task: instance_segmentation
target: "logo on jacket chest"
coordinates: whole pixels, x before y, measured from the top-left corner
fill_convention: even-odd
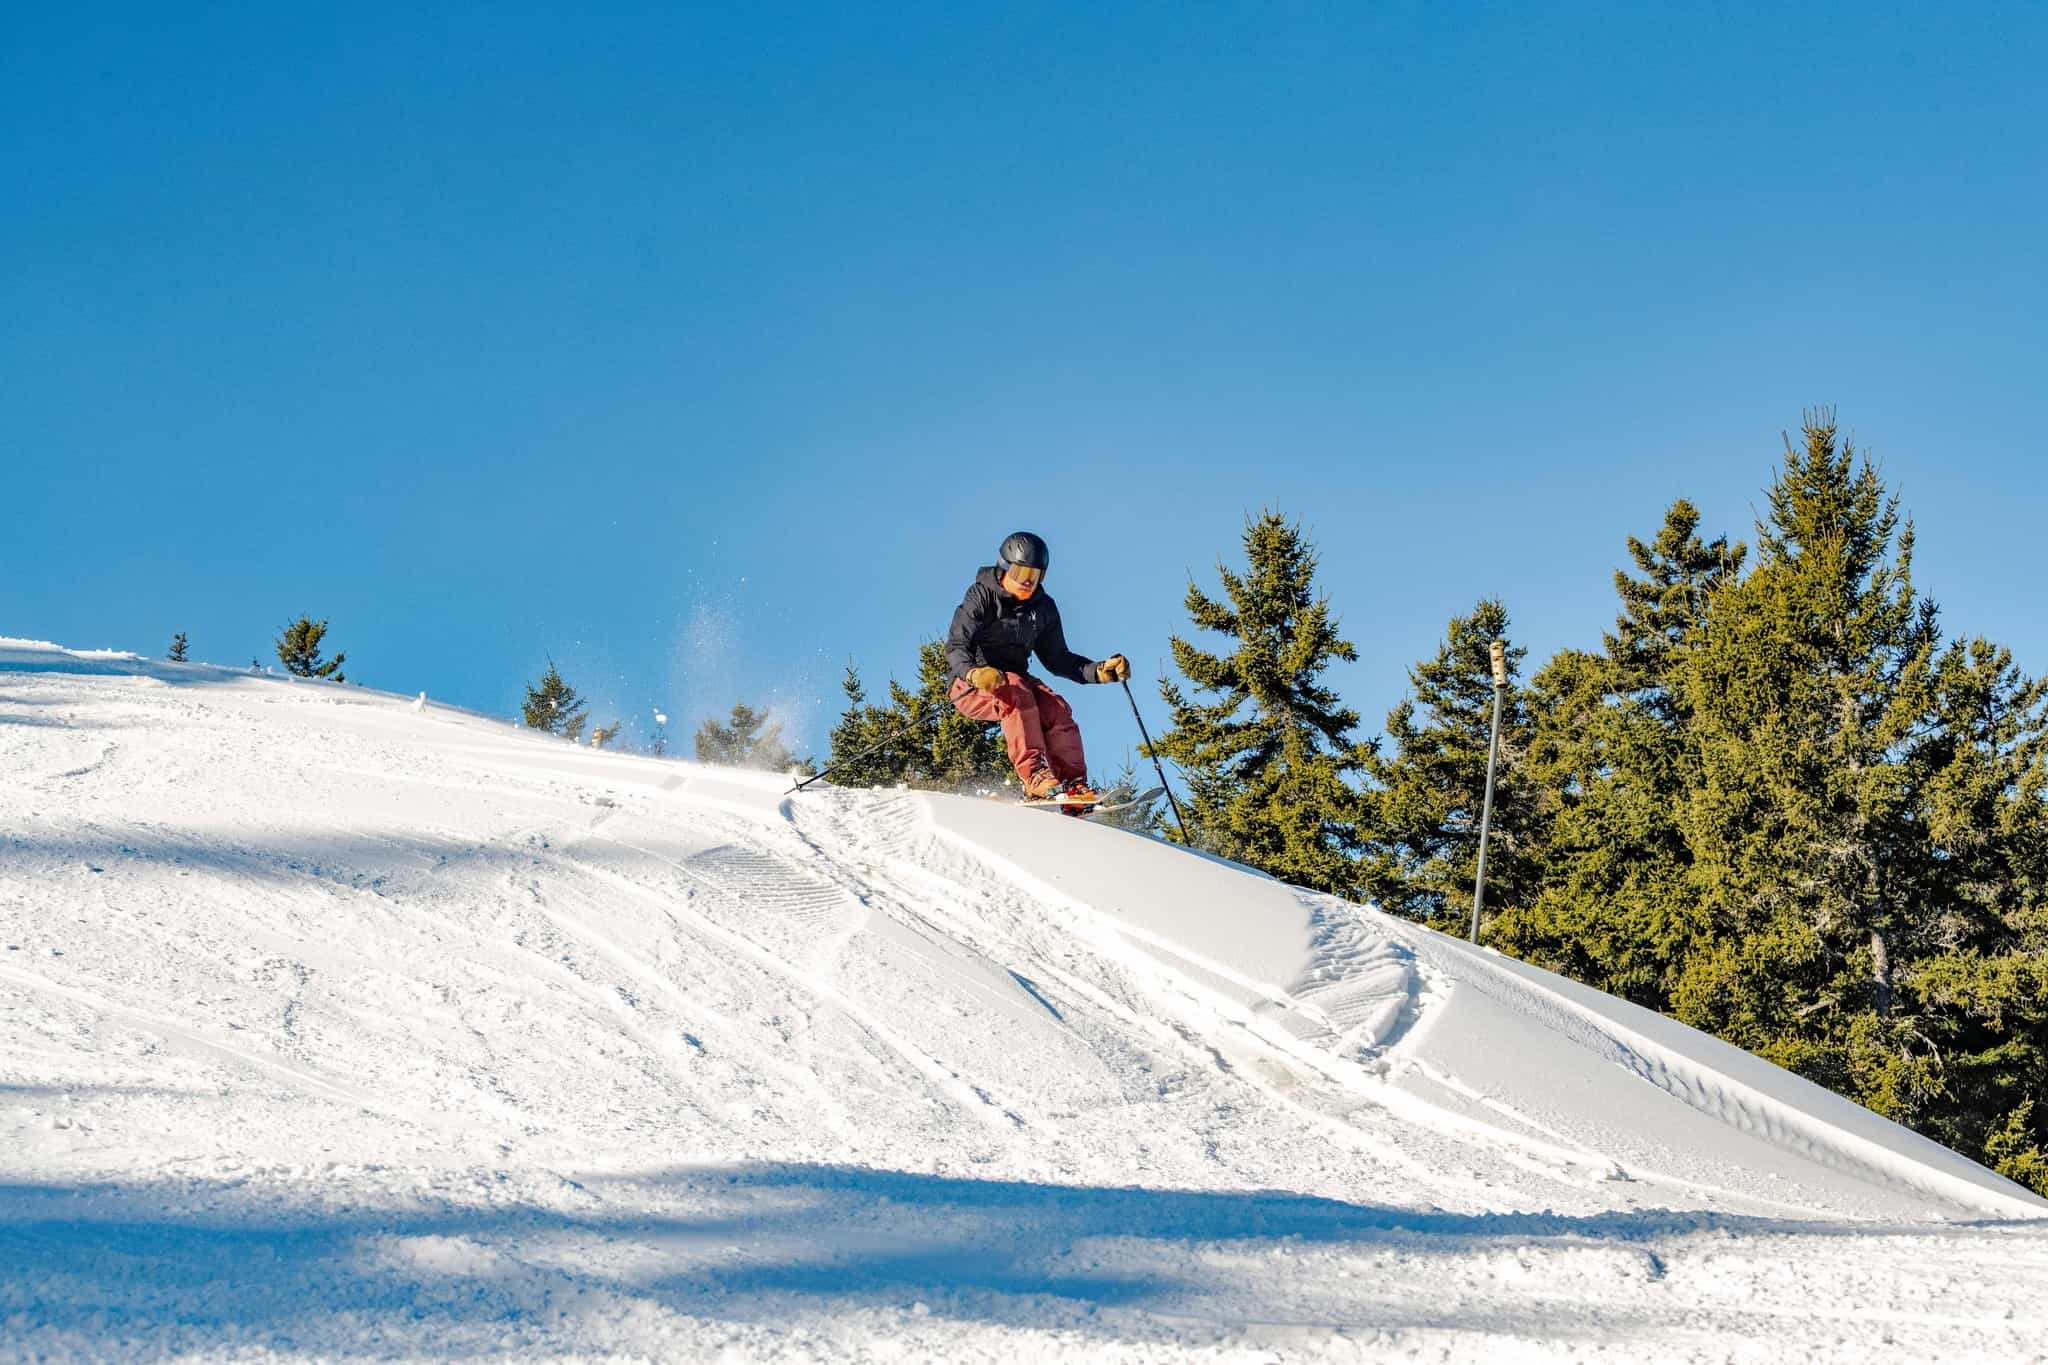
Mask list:
[[[996,623],[999,632],[1004,638],[1021,641],[1033,640],[1040,631],[1041,616],[1036,603],[1022,605],[1015,613],[999,617]]]

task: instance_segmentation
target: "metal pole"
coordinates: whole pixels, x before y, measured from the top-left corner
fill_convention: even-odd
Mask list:
[[[941,706],[951,706],[950,702],[934,702],[934,703],[875,743],[859,752],[825,768],[818,773],[797,783],[787,790],[784,795],[795,793],[835,771],[859,760],[901,737],[920,725],[928,722]]]
[[[1149,735],[1128,683],[1128,678],[1119,679],[1130,704],[1146,748],[1153,760],[1162,785],[1165,789],[1184,843],[1191,847],[1191,842],[1177,798],[1168,783],[1157,753],[1153,750]]]
[[[1505,648],[1503,641],[1496,640],[1491,643],[1490,655],[1494,692],[1491,732],[1471,921],[1470,942],[1477,943],[1484,888],[1487,851],[1498,754],[1503,695],[1506,687]]]

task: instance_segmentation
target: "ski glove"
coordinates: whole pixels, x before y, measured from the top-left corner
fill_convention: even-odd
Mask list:
[[[1096,670],[1099,681],[1106,683],[1125,681],[1130,675],[1130,669],[1127,659],[1118,653],[1098,662]]]
[[[966,675],[967,680],[978,690],[985,693],[993,692],[1004,681],[1004,674],[994,667],[983,666],[970,669]]]

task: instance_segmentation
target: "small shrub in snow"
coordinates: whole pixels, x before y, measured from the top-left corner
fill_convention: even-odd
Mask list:
[[[287,624],[276,642],[278,656],[288,672],[294,676],[327,679],[337,682],[347,681],[340,670],[346,654],[338,654],[331,660],[322,660],[321,647],[328,625],[326,618],[316,622],[304,614]]]
[[[565,682],[550,656],[547,671],[538,684],[528,686],[522,716],[527,727],[574,740],[580,740],[587,719],[585,704],[579,694]]]

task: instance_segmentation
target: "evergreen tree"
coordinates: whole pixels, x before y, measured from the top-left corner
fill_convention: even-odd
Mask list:
[[[1177,636],[1170,641],[1176,667],[1194,688],[1192,697],[1171,679],[1160,684],[1173,723],[1148,752],[1173,760],[1185,774],[1190,798],[1191,836],[1212,852],[1258,867],[1295,884],[1345,895],[1359,888],[1358,792],[1351,782],[1371,752],[1351,737],[1359,718],[1317,679],[1334,660],[1355,661],[1355,647],[1340,636],[1327,599],[1315,587],[1316,553],[1299,526],[1270,511],[1248,519],[1244,539],[1248,568],[1241,574],[1218,564],[1226,601],[1218,601],[1191,582],[1184,603],[1195,625],[1230,642],[1229,653],[1210,653]]]
[[[763,712],[758,712],[743,703],[736,703],[732,710],[727,724],[707,719],[694,736],[697,761],[771,771],[787,771],[796,762],[781,738],[780,725]]]
[[[622,728],[622,721],[616,721],[609,727],[598,727],[593,729],[591,739],[592,747],[601,749],[616,739]]]
[[[183,632],[178,632],[173,636],[167,658],[171,661],[182,662],[187,661],[187,635]]]
[[[1895,956],[1899,1001],[1893,1015],[1915,1016],[1938,1071],[1939,1085],[1923,1098],[1911,1091],[1914,1069],[1908,1058],[1852,1051],[1851,1065],[1861,1084],[1912,1125],[2048,1195],[2048,795],[2048,682],[2021,675],[2007,650],[1981,638],[1946,649],[1933,677],[1935,723],[1913,743],[1908,761],[1914,804],[1912,825],[1927,838],[1913,890],[1916,953]]]
[[[891,680],[890,689],[894,712],[906,718],[925,716],[928,722],[917,731],[925,744],[913,753],[915,758],[909,780],[915,785],[945,790],[984,789],[1016,781],[998,723],[975,720],[960,713],[950,700],[952,669],[941,640],[928,640],[919,645],[918,686],[914,693]]]
[[[1162,797],[1149,802],[1131,805],[1119,810],[1104,811],[1091,817],[1096,822],[1142,834],[1157,836],[1163,832],[1165,823],[1161,807]],[[1104,804],[1115,804],[1130,801],[1147,787],[1147,774],[1141,774],[1127,753],[1120,769],[1099,790]]]
[[[575,740],[580,739],[587,718],[584,700],[564,681],[550,656],[547,670],[538,684],[528,686],[522,714],[524,722],[529,728]]]
[[[847,703],[830,733],[828,767],[837,786],[856,787],[891,785],[900,780],[907,763],[903,756],[912,740],[907,737],[897,745],[884,745],[881,751],[857,758],[866,750],[883,742],[892,727],[893,712],[869,703],[855,663],[849,658],[841,686]]]
[[[1942,646],[1935,607],[1912,584],[1914,533],[1874,469],[1839,438],[1831,412],[1810,414],[1770,490],[1755,567],[1742,576],[1743,548],[1699,540],[1693,509],[1678,503],[1653,545],[1630,544],[1641,577],[1617,579],[1624,610],[1601,655],[1564,651],[1537,678],[1531,772],[1555,803],[1537,901],[1505,911],[1491,934],[1497,944],[1668,1012],[1817,1080],[2048,1193],[2048,683],[2022,675],[2005,649],[1985,639]]]
[[[959,713],[950,701],[951,669],[941,641],[930,640],[919,647],[917,688],[912,689],[890,680],[888,706],[871,704],[851,660],[841,686],[848,703],[831,733],[831,765],[845,765],[833,773],[833,782],[843,786],[903,785],[944,790],[983,789],[1014,782],[998,723],[974,720]],[[875,752],[855,761],[853,756],[879,744]]]
[[[1693,504],[1682,498],[1671,504],[1657,538],[1649,544],[1630,536],[1626,548],[1642,577],[1631,577],[1625,569],[1616,571],[1613,582],[1623,607],[1615,628],[1604,637],[1606,657],[1615,670],[1615,691],[1643,699],[1660,718],[1678,720],[1681,711],[1669,683],[1673,657],[1694,639],[1718,590],[1739,578],[1748,548],[1739,542],[1731,546],[1725,536],[1707,542],[1697,533],[1701,515]]]
[[[1483,599],[1468,616],[1454,617],[1435,656],[1410,669],[1414,696],[1401,702],[1388,716],[1387,735],[1393,750],[1373,749],[1364,764],[1372,785],[1363,803],[1364,890],[1384,908],[1462,935],[1469,925],[1492,723],[1493,689],[1490,655],[1492,641],[1506,639],[1509,617],[1499,599]],[[1524,771],[1531,733],[1528,696],[1516,683],[1524,648],[1507,649],[1509,686],[1505,691],[1489,850],[1486,903],[1493,914],[1532,902],[1540,873],[1541,821],[1547,805],[1541,788]]]
[[[275,643],[278,656],[289,674],[301,677],[328,679],[339,683],[346,680],[339,670],[345,659],[345,654],[338,654],[331,660],[322,660],[321,645],[328,627],[326,618],[316,622],[304,614],[286,625]]]
[[[1911,581],[1913,533],[1872,467],[1838,439],[1831,413],[1810,414],[1801,444],[1787,443],[1784,468],[1770,493],[1756,570],[1716,596],[1701,639],[1675,665],[1676,691],[1699,749],[1700,783],[1684,811],[1683,829],[1704,903],[1704,934],[1691,946],[1673,996],[1679,1017],[1901,1117],[1937,1086],[1934,1054],[1911,1011],[1902,1011],[1896,965],[1920,951],[1924,920],[1914,912],[1919,879],[1907,750],[1932,718],[1938,633],[1934,605],[1917,597]]]
[[[1715,595],[1739,574],[1747,547],[1698,535],[1698,511],[1682,498],[1670,507],[1659,535],[1648,544],[1631,536],[1626,544],[1639,576],[1618,570],[1614,581],[1622,610],[1599,655],[1565,649],[1533,679],[1529,777],[1548,793],[1553,813],[1547,824],[1542,885],[1533,904],[1507,905],[1489,925],[1488,940],[1520,956],[1651,1008],[1668,1010],[1682,949],[1699,930],[1701,903],[1689,880],[1691,857],[1677,818],[1699,780],[1687,714],[1671,683],[1673,662],[1697,641]]]

